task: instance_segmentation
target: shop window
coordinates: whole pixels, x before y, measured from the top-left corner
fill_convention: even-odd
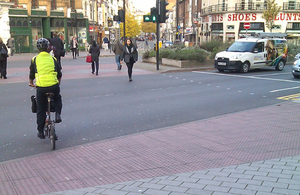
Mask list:
[[[60,27],[64,27],[64,22],[62,20],[60,23]]]
[[[24,21],[23,24],[24,27],[28,27],[28,22],[26,21]]]
[[[41,27],[42,25],[41,21],[38,21],[37,24],[38,27]]]

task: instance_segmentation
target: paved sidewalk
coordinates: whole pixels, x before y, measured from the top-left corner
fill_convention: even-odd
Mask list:
[[[141,133],[93,143],[24,158],[0,163],[0,189],[1,195],[27,195],[42,194],[77,195],[108,194],[115,195],[122,194],[126,195],[141,194],[166,194],[170,195],[181,194],[290,194],[299,195],[300,189],[300,134],[299,130],[300,122],[299,117],[300,103],[288,101],[278,105],[274,105],[240,112]]]

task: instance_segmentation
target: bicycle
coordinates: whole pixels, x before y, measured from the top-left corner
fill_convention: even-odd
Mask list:
[[[51,120],[51,111],[54,112],[51,109],[51,101],[54,94],[52,93],[47,93],[45,94],[47,97],[47,105],[46,120],[44,130],[44,135],[50,139],[53,151],[54,149],[55,151],[57,137],[55,131],[55,121],[53,120]]]

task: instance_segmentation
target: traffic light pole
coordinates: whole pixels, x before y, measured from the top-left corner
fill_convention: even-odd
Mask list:
[[[159,44],[160,30],[159,15],[160,11],[159,6],[160,5],[159,0],[156,0],[156,4],[157,12],[156,20],[157,28],[156,27],[157,31],[157,35],[156,50],[156,58],[157,70],[159,70]]]

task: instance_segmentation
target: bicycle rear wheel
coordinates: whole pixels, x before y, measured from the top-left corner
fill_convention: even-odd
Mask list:
[[[54,149],[55,151],[56,143],[56,139],[55,128],[54,124],[51,124],[50,127],[50,139],[53,151]]]

